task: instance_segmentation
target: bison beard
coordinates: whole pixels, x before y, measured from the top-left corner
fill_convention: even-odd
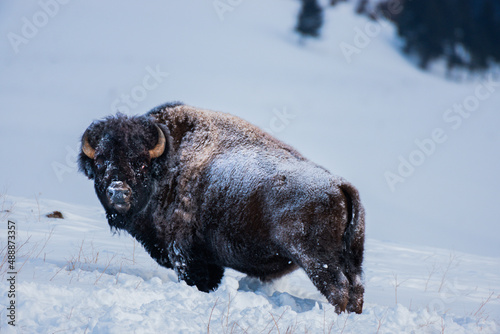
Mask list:
[[[336,309],[338,313],[345,311],[361,313],[364,289],[361,281],[364,240],[364,212],[357,190],[347,182],[301,156],[297,151],[254,126],[236,117],[222,113],[202,110],[176,103],[161,105],[143,116],[130,117],[120,114],[92,123],[82,137],[82,150],[79,157],[80,170],[94,182],[96,193],[106,211],[110,228],[125,230],[137,239],[159,264],[175,270],[179,278],[205,292],[217,289],[226,266],[263,280],[270,280],[288,273],[299,267],[303,268],[313,283]]]

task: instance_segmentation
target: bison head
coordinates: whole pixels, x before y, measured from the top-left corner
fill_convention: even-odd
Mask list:
[[[167,138],[168,131],[166,127],[162,127],[146,116],[130,117],[120,114],[116,116],[92,123],[83,134],[79,163],[80,169],[89,179],[93,179],[96,193],[108,215],[115,216],[125,216],[135,214],[145,209],[155,189],[169,150]]]

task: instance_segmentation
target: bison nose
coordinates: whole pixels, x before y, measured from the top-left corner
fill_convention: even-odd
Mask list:
[[[107,195],[110,201],[114,204],[125,204],[129,202],[132,194],[132,191],[130,187],[125,183],[121,181],[113,181],[107,189]]]

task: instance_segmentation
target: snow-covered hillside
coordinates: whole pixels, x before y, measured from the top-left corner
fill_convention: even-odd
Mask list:
[[[500,276],[497,269],[500,265],[500,259],[477,256],[435,248],[411,246],[368,239],[365,267],[366,292],[364,310],[362,315],[348,314],[336,315],[333,308],[312,285],[303,271],[298,271],[273,283],[264,284],[228,269],[218,291],[207,294],[178,281],[173,271],[158,266],[135,240],[126,234],[112,236],[105,221],[104,212],[99,208],[72,205],[57,201],[31,200],[4,196],[0,199],[2,220],[10,220],[16,223],[17,238],[16,281],[16,329],[21,333],[286,333],[497,333],[500,328]],[[0,332],[5,333],[15,332],[6,324],[7,294],[10,287],[7,263],[3,261],[0,268]],[[65,219],[46,218],[46,214],[59,210]],[[1,224],[0,235],[7,235],[7,224]],[[7,244],[1,239],[0,250]]]
[[[41,197],[98,206],[90,183],[77,172],[75,161],[80,136],[92,120],[120,111],[130,114],[140,114],[166,101],[178,100],[200,107],[233,113],[267,130],[295,147],[308,158],[345,177],[359,188],[368,213],[367,231],[370,237],[416,243],[494,256],[500,255],[499,199],[500,179],[495,176],[500,168],[499,131],[500,83],[487,75],[483,80],[460,83],[449,81],[438,75],[421,72],[400,53],[393,28],[387,23],[379,25],[354,14],[351,3],[342,3],[325,11],[325,23],[321,39],[300,44],[293,30],[300,5],[298,1],[278,0],[231,1],[230,9],[221,13],[214,6],[214,1],[191,2],[137,1],[45,1],[60,4],[50,10],[34,1],[2,2],[0,15],[0,47],[3,55],[0,65],[0,137],[0,156],[5,157],[0,165],[0,185],[8,194],[31,198],[41,193]]]
[[[84,333],[143,332],[230,333],[234,332],[263,333],[271,332],[348,333],[442,333],[498,333],[500,318],[500,223],[499,132],[500,80],[491,73],[462,82],[449,81],[437,72],[424,73],[398,51],[400,43],[390,23],[375,23],[354,14],[352,2],[327,8],[321,39],[301,42],[293,31],[300,3],[292,0],[212,1],[97,1],[29,0],[0,2],[0,170],[0,261],[7,254],[8,218],[16,223],[18,252],[17,303],[19,328],[26,333],[79,332]],[[174,272],[158,267],[128,235],[111,236],[91,182],[78,172],[75,164],[81,134],[91,122],[118,111],[139,115],[159,104],[177,99],[195,106],[232,113],[259,126],[298,149],[302,154],[352,182],[360,191],[367,212],[366,305],[363,315],[336,315],[301,271],[270,285],[260,285],[229,269],[219,291],[206,295],[177,281]],[[0,271],[0,333],[6,331],[7,271],[5,261]],[[61,210],[66,218],[59,220],[43,217],[53,210]]]

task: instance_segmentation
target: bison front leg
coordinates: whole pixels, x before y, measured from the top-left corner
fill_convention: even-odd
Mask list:
[[[203,261],[190,261],[186,269],[181,278],[181,279],[185,280],[188,285],[193,285],[197,287],[200,291],[205,292],[209,292],[217,289],[221,281],[224,272],[224,268],[214,264],[207,263]]]
[[[179,281],[182,280],[191,286],[196,286],[200,291],[207,292],[215,290],[219,285],[223,276],[224,268],[213,263],[209,258],[204,256],[205,252],[201,249],[191,250],[186,251],[180,248],[174,243],[169,257],[174,270],[178,276]]]

